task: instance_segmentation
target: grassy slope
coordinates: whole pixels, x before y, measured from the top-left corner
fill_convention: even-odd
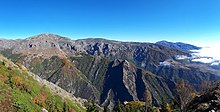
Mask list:
[[[44,86],[40,86],[36,80],[35,80],[24,71],[22,71],[16,66],[9,65],[7,64],[7,60],[4,60],[0,61],[0,111],[6,111],[35,112],[41,112],[43,107],[44,108],[51,112],[72,111],[86,111],[82,107],[78,105],[78,106],[74,105],[72,101],[68,99],[64,100],[59,96],[51,93],[49,88],[48,88]]]
[[[100,94],[98,90],[94,87],[88,78],[76,68],[74,64],[67,59],[62,59],[56,56],[54,56],[49,59],[43,59],[40,57],[36,58],[32,58],[30,62],[25,59],[26,56],[24,56],[17,54],[13,54],[11,49],[7,49],[7,50],[0,51],[0,53],[7,57],[9,59],[16,63],[25,63],[29,66],[26,66],[29,70],[39,76],[44,79],[46,79],[51,82],[70,92],[71,89],[75,96],[84,98],[89,99],[97,98],[98,99],[99,94]],[[87,90],[87,92],[82,93],[79,91],[84,91]]]

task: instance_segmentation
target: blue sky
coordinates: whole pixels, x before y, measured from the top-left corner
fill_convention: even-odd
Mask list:
[[[220,0],[0,0],[0,38],[24,38],[42,33],[52,33],[57,34],[75,39],[93,37],[103,37],[109,39],[128,41],[133,41],[152,42],[161,40],[176,41],[181,41],[191,43],[205,43],[220,42]]]

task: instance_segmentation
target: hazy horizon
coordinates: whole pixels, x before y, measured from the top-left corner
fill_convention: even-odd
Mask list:
[[[117,39],[105,37],[94,37],[92,36],[88,37],[90,36],[86,37],[70,37],[63,35],[52,33],[50,33],[46,32],[48,33],[43,33],[35,34],[27,36],[21,37],[0,37],[0,39],[10,39],[14,40],[19,39],[24,39],[34,36],[42,34],[53,34],[69,38],[73,40],[83,39],[94,38],[101,38],[109,40],[112,40],[126,42],[144,42],[155,43],[159,41],[163,41],[174,42],[174,43],[176,42],[180,42],[194,45],[200,47],[207,47],[205,48],[210,47],[220,47],[219,43],[217,42],[219,41],[212,40],[211,42],[205,41],[207,42],[201,42],[197,41],[199,42],[186,41],[170,40],[163,39],[161,40],[153,40],[155,41],[150,40],[150,36],[148,41],[148,38],[145,38],[145,40],[122,40],[119,38]]]
[[[83,0],[85,1],[77,0],[39,0],[35,1],[25,0],[1,0],[0,14],[0,37],[13,39],[18,38],[24,38],[46,32],[68,37],[72,39],[78,39],[100,37],[112,40],[124,41],[147,42],[154,42],[164,40],[175,42],[182,42],[196,45],[209,46],[214,44],[218,44],[220,32],[220,6],[220,1],[216,0],[186,0],[182,1],[170,0],[165,1],[163,0],[117,0]]]

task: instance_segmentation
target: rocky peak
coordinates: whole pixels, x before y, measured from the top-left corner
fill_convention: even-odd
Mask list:
[[[113,62],[112,67],[113,67],[117,66],[123,62],[123,60],[119,59],[115,59]]]
[[[65,37],[57,36],[59,35],[44,33],[46,34],[42,34],[27,38],[20,42],[20,44],[13,49],[13,53],[17,53],[16,54],[20,53],[26,55],[30,55],[41,56],[45,58],[48,58],[54,56],[64,57],[66,56],[66,52],[65,52],[61,49],[66,49],[72,46],[69,46],[72,44],[72,40],[69,39]]]
[[[26,42],[36,44],[42,44],[40,45],[50,43],[57,44],[61,42],[70,42],[71,40],[71,39],[64,37],[58,35],[45,33],[46,34],[35,35],[37,36],[30,37],[24,40],[23,43],[28,43]]]
[[[69,39],[67,37],[63,37],[55,34],[54,34],[45,33],[41,34],[27,38],[27,40],[34,40],[37,39],[35,40],[46,39],[52,40],[65,39]]]

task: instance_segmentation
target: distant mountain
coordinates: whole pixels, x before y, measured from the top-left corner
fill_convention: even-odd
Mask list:
[[[15,41],[15,43],[8,45],[0,46],[2,54],[14,62],[21,63],[29,70],[36,74],[40,77],[49,81],[59,86],[75,96],[87,99],[93,99],[101,105],[104,106],[108,106],[112,108],[118,100],[122,102],[127,101],[144,101],[144,95],[146,90],[150,90],[154,105],[159,105],[164,97],[167,100],[173,99],[176,94],[175,86],[178,81],[182,80],[182,79],[198,88],[202,80],[220,80],[220,72],[202,63],[193,63],[183,60],[178,60],[174,57],[178,55],[191,55],[189,51],[185,50],[194,49],[198,49],[200,48],[186,44],[174,47],[167,46],[156,43],[123,42],[103,39],[99,38],[93,38],[76,40],[72,40],[68,38],[52,34],[42,34],[22,40]],[[7,43],[11,43],[12,40],[3,40]]]
[[[162,41],[158,41],[160,42],[156,42],[156,44],[161,45],[172,48],[177,49],[190,51],[188,50],[198,50],[202,48],[200,47],[198,47],[193,45],[180,42],[172,43],[174,42]]]

